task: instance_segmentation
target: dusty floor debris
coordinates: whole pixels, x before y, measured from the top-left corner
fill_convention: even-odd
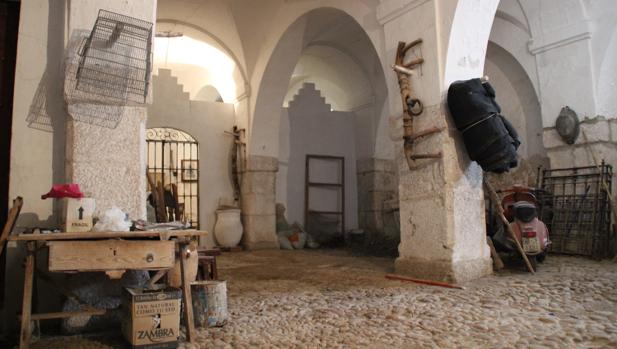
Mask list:
[[[199,346],[219,348],[244,348],[267,347],[292,348],[341,348],[368,347],[372,348],[455,347],[517,348],[522,347],[617,347],[617,265],[613,262],[598,262],[574,257],[550,256],[535,276],[521,271],[510,271],[465,284],[466,290],[452,290],[386,280],[384,274],[392,271],[393,259],[356,257],[341,251],[313,251],[265,251],[224,254],[220,260],[220,276],[229,280],[231,322],[222,329],[199,329]]]

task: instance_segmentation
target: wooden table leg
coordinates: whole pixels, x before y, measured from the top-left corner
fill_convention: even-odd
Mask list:
[[[217,269],[216,256],[214,256],[212,261],[211,268],[211,279],[214,280],[218,280],[218,273]]]
[[[183,298],[185,305],[185,319],[187,331],[186,334],[186,338],[188,342],[193,342],[196,338],[194,323],[193,310],[191,288],[190,284],[192,280],[187,277],[188,272],[187,267],[188,258],[190,253],[189,246],[184,244],[180,246],[180,254],[182,285]],[[196,251],[191,253],[197,253]]]
[[[20,349],[28,349],[31,335],[31,313],[32,297],[33,281],[35,262],[35,242],[27,242],[27,253],[25,269],[23,294],[22,313],[21,322]]]

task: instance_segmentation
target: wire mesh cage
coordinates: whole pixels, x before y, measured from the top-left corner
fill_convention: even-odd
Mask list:
[[[612,166],[603,163],[598,167],[594,166],[546,170],[540,170],[540,186],[543,190],[539,198],[541,208],[540,217],[547,225],[552,242],[551,252],[582,255],[600,259],[612,256],[611,249],[614,238],[611,232],[610,204],[608,194],[611,190],[612,174]]]
[[[153,23],[104,10],[99,10],[98,16],[93,29],[83,45],[79,53],[79,63],[77,68],[75,89],[89,95],[91,100],[120,104],[133,103],[146,103],[149,86],[152,60],[151,53]]]

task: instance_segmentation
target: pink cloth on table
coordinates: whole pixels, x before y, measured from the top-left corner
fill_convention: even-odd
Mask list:
[[[42,199],[53,198],[83,198],[84,194],[80,190],[79,184],[70,183],[72,184],[54,184],[51,189],[48,193],[41,196]]]

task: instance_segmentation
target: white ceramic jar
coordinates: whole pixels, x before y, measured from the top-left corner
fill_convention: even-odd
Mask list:
[[[224,247],[234,247],[238,245],[241,240],[243,232],[243,227],[241,222],[240,209],[225,209],[216,211],[216,222],[214,228],[214,236],[219,246]]]

